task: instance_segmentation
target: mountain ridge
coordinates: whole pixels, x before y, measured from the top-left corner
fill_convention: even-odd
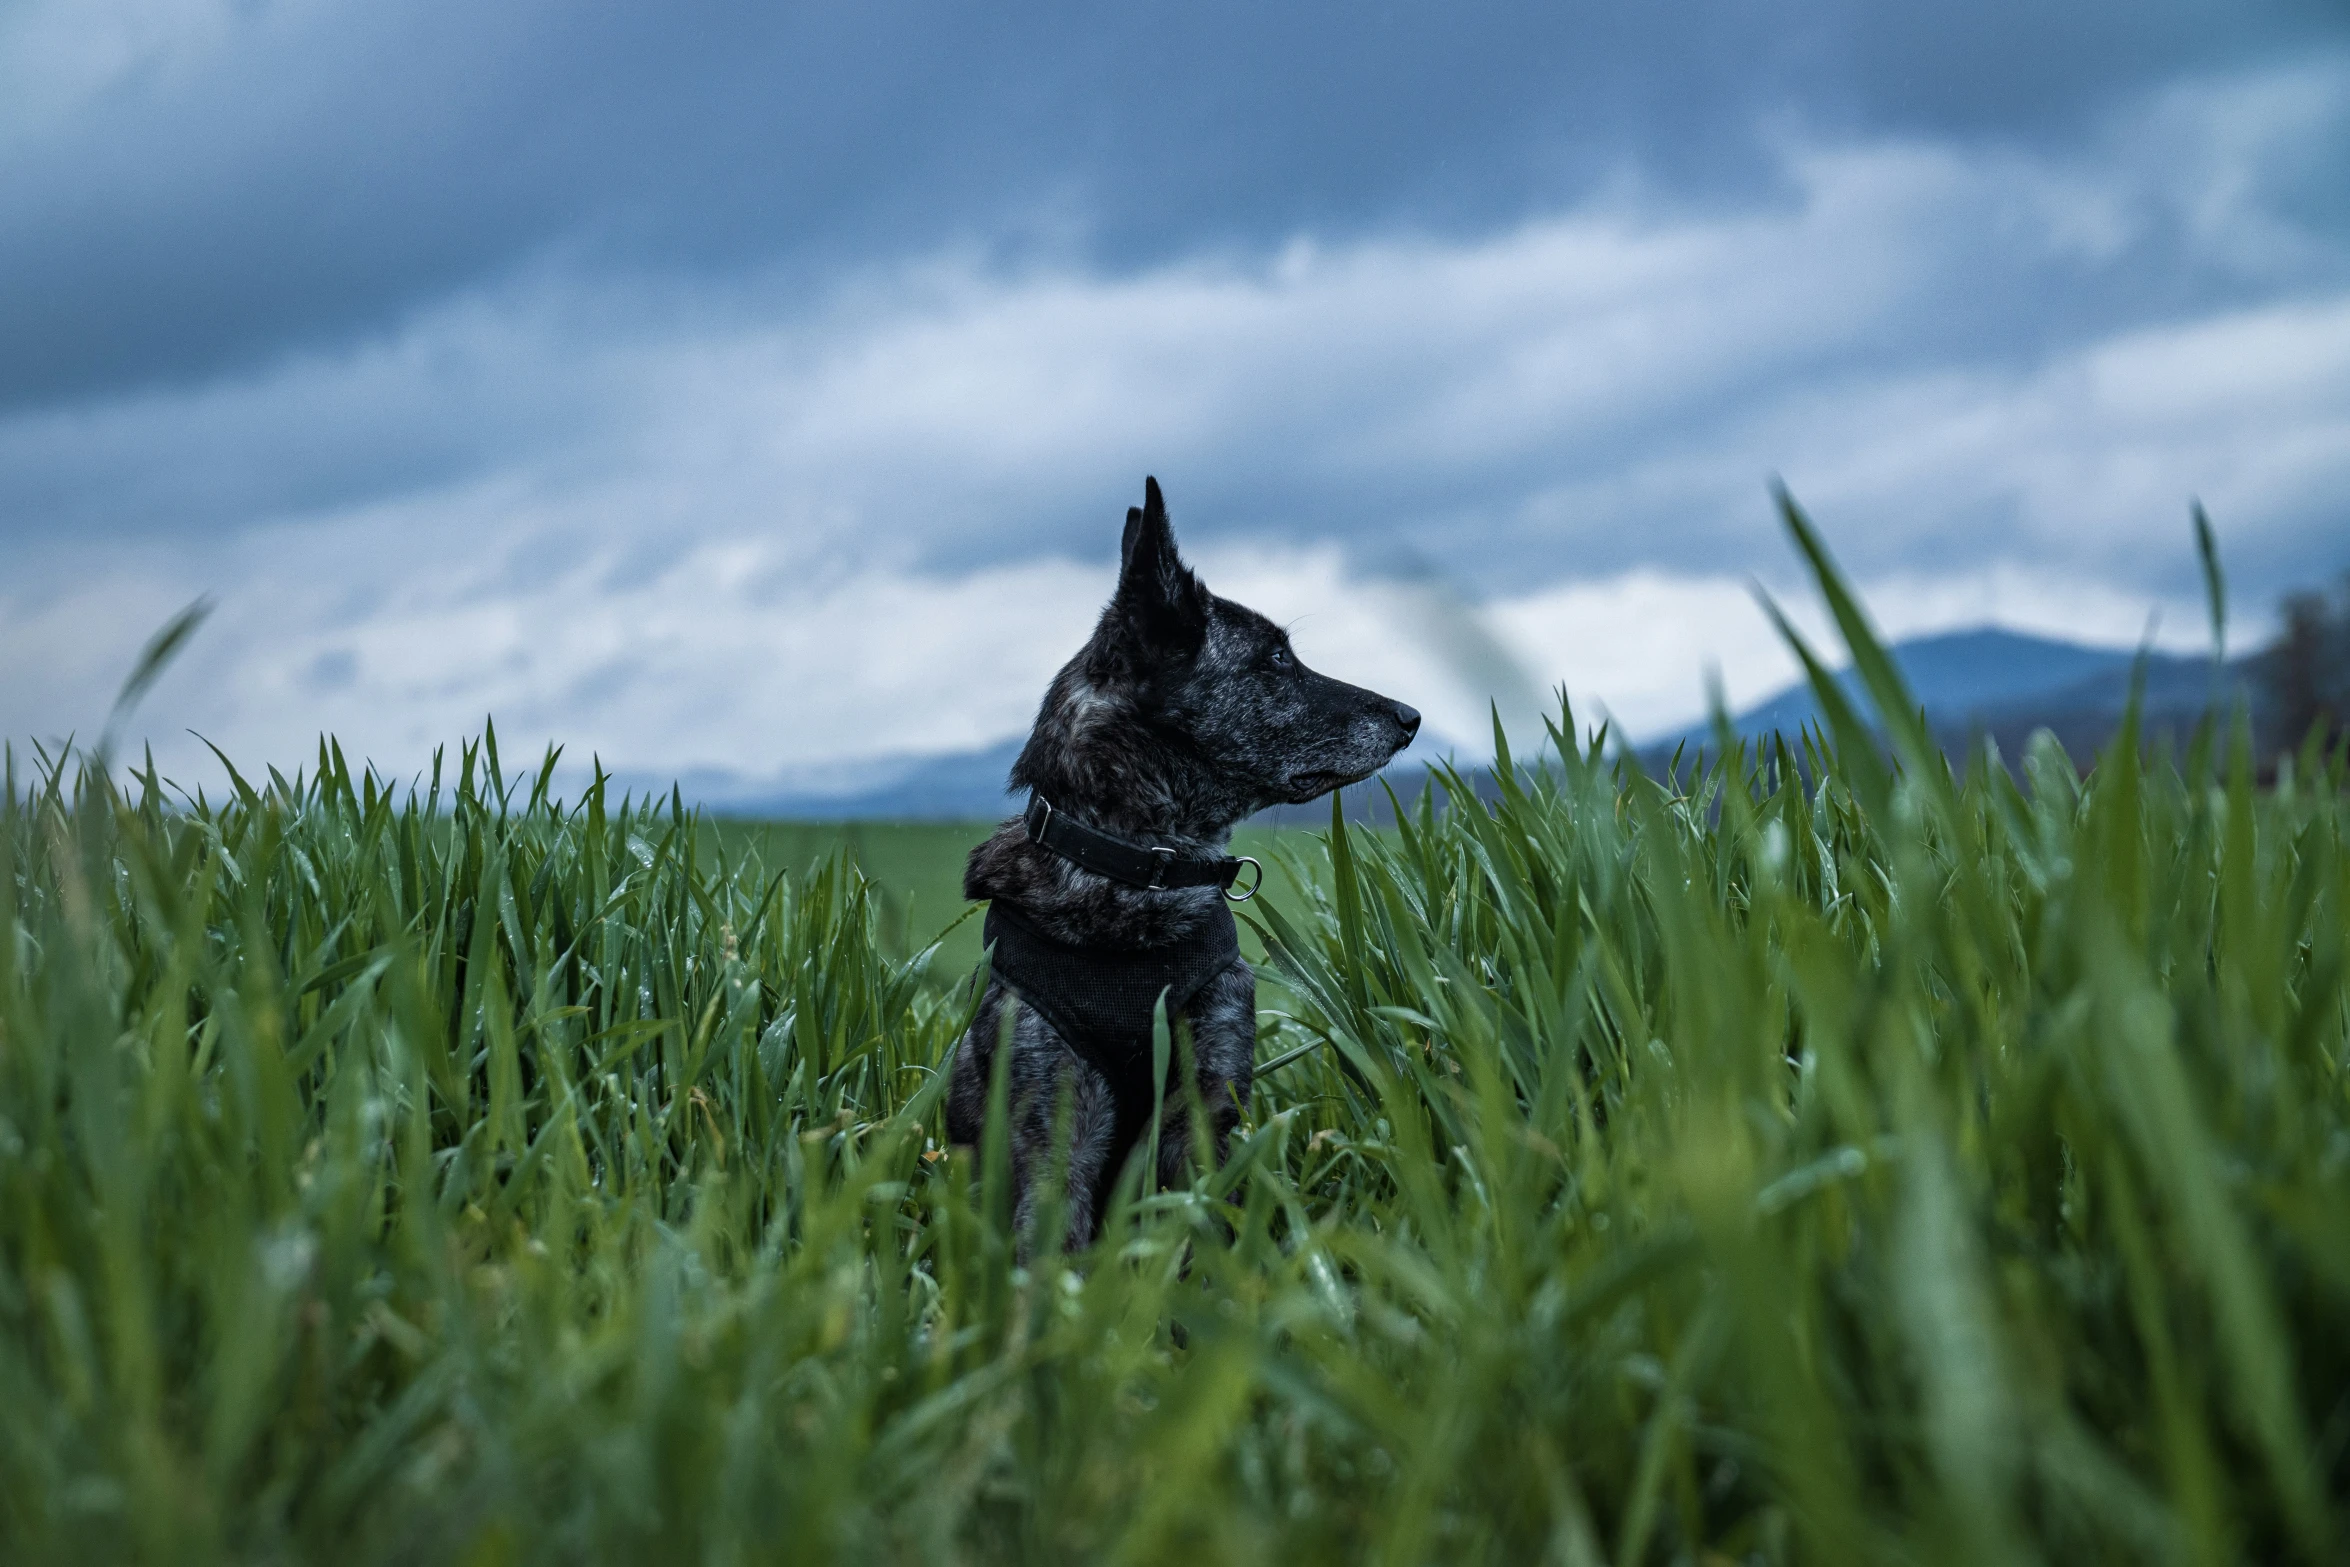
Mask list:
[[[2048,728],[2076,757],[2093,752],[2117,726],[2133,680],[2143,678],[2148,732],[2191,727],[2213,698],[2246,691],[2245,659],[2233,660],[2219,673],[2207,657],[2091,645],[1985,625],[1902,640],[1887,648],[1940,739],[1953,750],[1987,734],[2011,757],[2035,729]],[[717,814],[733,817],[818,820],[996,820],[1014,814],[1005,779],[1024,741],[1019,736],[989,746],[934,756],[895,758],[818,774],[760,780],[722,773],[688,774],[678,780],[679,790]],[[1820,717],[1809,685],[1798,680],[1734,714],[1731,729],[1748,740],[1779,731],[1793,735]],[[1708,719],[1630,748],[1654,771],[1674,754],[1710,745],[1714,730]],[[1382,776],[1401,798],[1411,798],[1429,779],[1434,761],[1406,757]],[[1377,778],[1346,791],[1349,816],[1384,814],[1386,789]],[[1326,822],[1328,805],[1320,802],[1304,807],[1275,807],[1259,820]],[[1849,667],[1837,676],[1865,716],[1874,710]],[[670,783],[647,776],[622,780],[667,792]]]

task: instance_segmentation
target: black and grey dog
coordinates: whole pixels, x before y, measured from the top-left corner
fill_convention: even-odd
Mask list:
[[[1010,1145],[1017,1223],[1028,1233],[1038,1173],[1055,1148],[1055,1120],[1066,1093],[1068,1244],[1085,1245],[1152,1112],[1152,1006],[1163,992],[1171,1025],[1188,1019],[1198,1088],[1218,1158],[1252,1091],[1256,981],[1239,950],[1227,898],[1252,894],[1245,862],[1224,855],[1231,826],[1275,802],[1306,802],[1374,773],[1412,740],[1421,720],[1412,708],[1306,669],[1282,630],[1254,611],[1209,593],[1179,558],[1158,483],[1146,479],[1146,504],[1127,513],[1118,585],[1091,638],[1054,678],[1009,783],[1030,793],[1026,809],[970,854],[965,895],[992,901],[986,929],[994,958],[987,990],[951,1065],[947,1126],[958,1143],[979,1141],[999,1041],[1006,1042]],[[1174,1180],[1192,1145],[1185,1091],[1169,1083],[1161,1123],[1161,1181]]]

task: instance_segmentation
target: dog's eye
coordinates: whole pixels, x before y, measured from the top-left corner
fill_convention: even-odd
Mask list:
[[[1293,658],[1287,649],[1276,647],[1269,653],[1267,661],[1270,667],[1276,670],[1287,670],[1293,666]]]

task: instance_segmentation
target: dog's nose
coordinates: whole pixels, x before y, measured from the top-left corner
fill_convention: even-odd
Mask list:
[[[1415,708],[1397,702],[1394,706],[1394,716],[1404,734],[1404,743],[1408,745],[1420,726],[1421,716]]]

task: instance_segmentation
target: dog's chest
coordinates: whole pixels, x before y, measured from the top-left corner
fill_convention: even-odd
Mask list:
[[[998,900],[990,909],[985,929],[995,977],[1047,1020],[1078,1052],[1106,1071],[1119,1067],[1138,1054],[1148,1059],[1156,1009],[1163,1004],[1170,1019],[1181,1015],[1212,979],[1239,960],[1237,933],[1230,912],[1220,909],[1184,940],[1138,950],[1087,947],[1059,940],[1006,901]]]

